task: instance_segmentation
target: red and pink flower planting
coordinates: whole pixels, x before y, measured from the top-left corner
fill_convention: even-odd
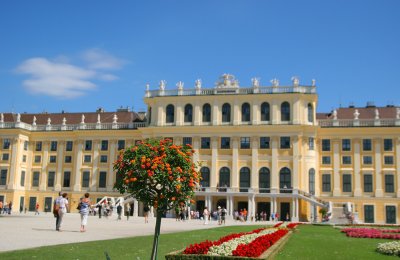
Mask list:
[[[189,255],[193,254],[198,255],[223,256],[257,257],[261,255],[269,248],[287,234],[289,230],[296,227],[298,223],[291,223],[283,227],[282,223],[280,223],[281,228],[274,227],[272,228],[262,228],[251,231],[252,232],[230,234],[215,241],[208,241],[208,240],[198,243],[189,245],[183,252],[183,254]]]
[[[400,239],[400,229],[386,229],[366,228],[345,228],[340,231],[347,234],[345,235],[349,237],[360,238],[373,238],[392,239],[396,239],[396,240]]]

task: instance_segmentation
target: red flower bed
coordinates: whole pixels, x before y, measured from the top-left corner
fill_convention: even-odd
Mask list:
[[[288,229],[292,229],[296,227],[296,226],[302,224],[300,223],[290,223],[286,226]]]
[[[396,229],[397,230],[385,230],[381,229],[365,228],[346,228],[341,230],[341,232],[346,233],[346,236],[350,237],[361,238],[375,238],[394,239],[400,239],[400,230]]]
[[[215,246],[221,245],[223,243],[228,241],[242,236],[245,235],[251,234],[258,233],[265,229],[266,228],[259,228],[261,229],[257,229],[250,232],[246,232],[231,234],[223,237],[216,241],[209,241],[207,240],[203,242],[189,245],[184,251],[183,254],[207,254],[210,247]]]
[[[237,247],[232,253],[233,256],[257,257],[259,256],[271,246],[275,243],[281,238],[289,232],[285,229],[281,229],[273,233],[265,235],[257,238],[255,240],[248,244],[242,244]]]
[[[284,222],[280,222],[276,224],[272,227],[276,228],[282,225],[283,223]]]

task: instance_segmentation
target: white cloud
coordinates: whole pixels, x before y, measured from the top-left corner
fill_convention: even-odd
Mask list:
[[[82,56],[84,60],[88,63],[88,67],[92,69],[118,69],[122,67],[125,62],[122,60],[111,55],[103,50],[96,48],[85,51]]]
[[[97,85],[93,82],[97,80],[108,81],[118,80],[118,77],[112,74],[103,72],[104,70],[117,69],[122,67],[123,61],[116,58],[102,50],[98,49],[93,49],[85,52],[84,59],[88,63],[87,67],[80,67],[69,63],[70,59],[65,56],[58,56],[52,61],[42,57],[32,58],[26,60],[19,65],[16,70],[19,73],[29,75],[29,78],[23,81],[23,85],[30,93],[35,94],[45,95],[63,98],[73,98],[85,95],[88,91],[96,89]]]

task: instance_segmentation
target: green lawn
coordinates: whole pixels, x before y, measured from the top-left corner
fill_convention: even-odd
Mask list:
[[[341,233],[339,229],[335,229],[330,226],[322,226],[300,225],[286,244],[283,249],[276,257],[277,260],[284,259],[321,259],[325,260],[330,259],[350,259],[354,260],[361,259],[391,259],[393,257],[374,252],[378,244],[392,240],[380,239],[354,238],[348,238],[345,234]]]
[[[348,238],[337,229],[327,226],[319,226],[301,225],[288,241],[281,252],[277,255],[276,259],[350,259],[354,260],[359,259],[390,259],[394,257],[385,256],[375,252],[377,244],[388,240],[376,239],[366,239]],[[105,252],[107,252],[112,260],[121,259],[132,259],[137,260],[150,258],[153,236],[143,236],[130,238],[91,242],[54,246],[0,253],[0,259],[105,259]],[[192,243],[202,241],[206,239],[215,240],[230,233],[248,231],[261,227],[259,226],[235,226],[231,227],[222,227],[210,229],[161,235],[159,247],[159,260],[164,259],[164,254],[181,249]]]

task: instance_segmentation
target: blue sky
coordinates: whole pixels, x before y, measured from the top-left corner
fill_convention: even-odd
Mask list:
[[[383,106],[389,104],[400,105],[400,1],[394,0],[314,0],[240,1],[236,0],[202,1],[101,1],[97,0],[41,1],[23,1],[16,0],[0,2],[0,86],[2,97],[0,104],[0,112],[72,112],[95,111],[99,106],[110,112],[121,106],[131,106],[136,111],[145,111],[143,99],[146,82],[155,90],[160,80],[167,80],[167,89],[176,88],[177,81],[183,81],[186,88],[192,88],[196,79],[202,79],[203,87],[212,87],[222,73],[234,74],[242,86],[250,86],[252,77],[259,77],[262,85],[270,85],[271,78],[278,78],[281,85],[291,85],[290,78],[295,75],[300,78],[300,84],[311,84],[311,79],[316,79],[319,96],[318,112],[327,112],[339,106],[347,106],[352,102],[357,106],[364,106],[367,101],[374,101],[376,105]]]

